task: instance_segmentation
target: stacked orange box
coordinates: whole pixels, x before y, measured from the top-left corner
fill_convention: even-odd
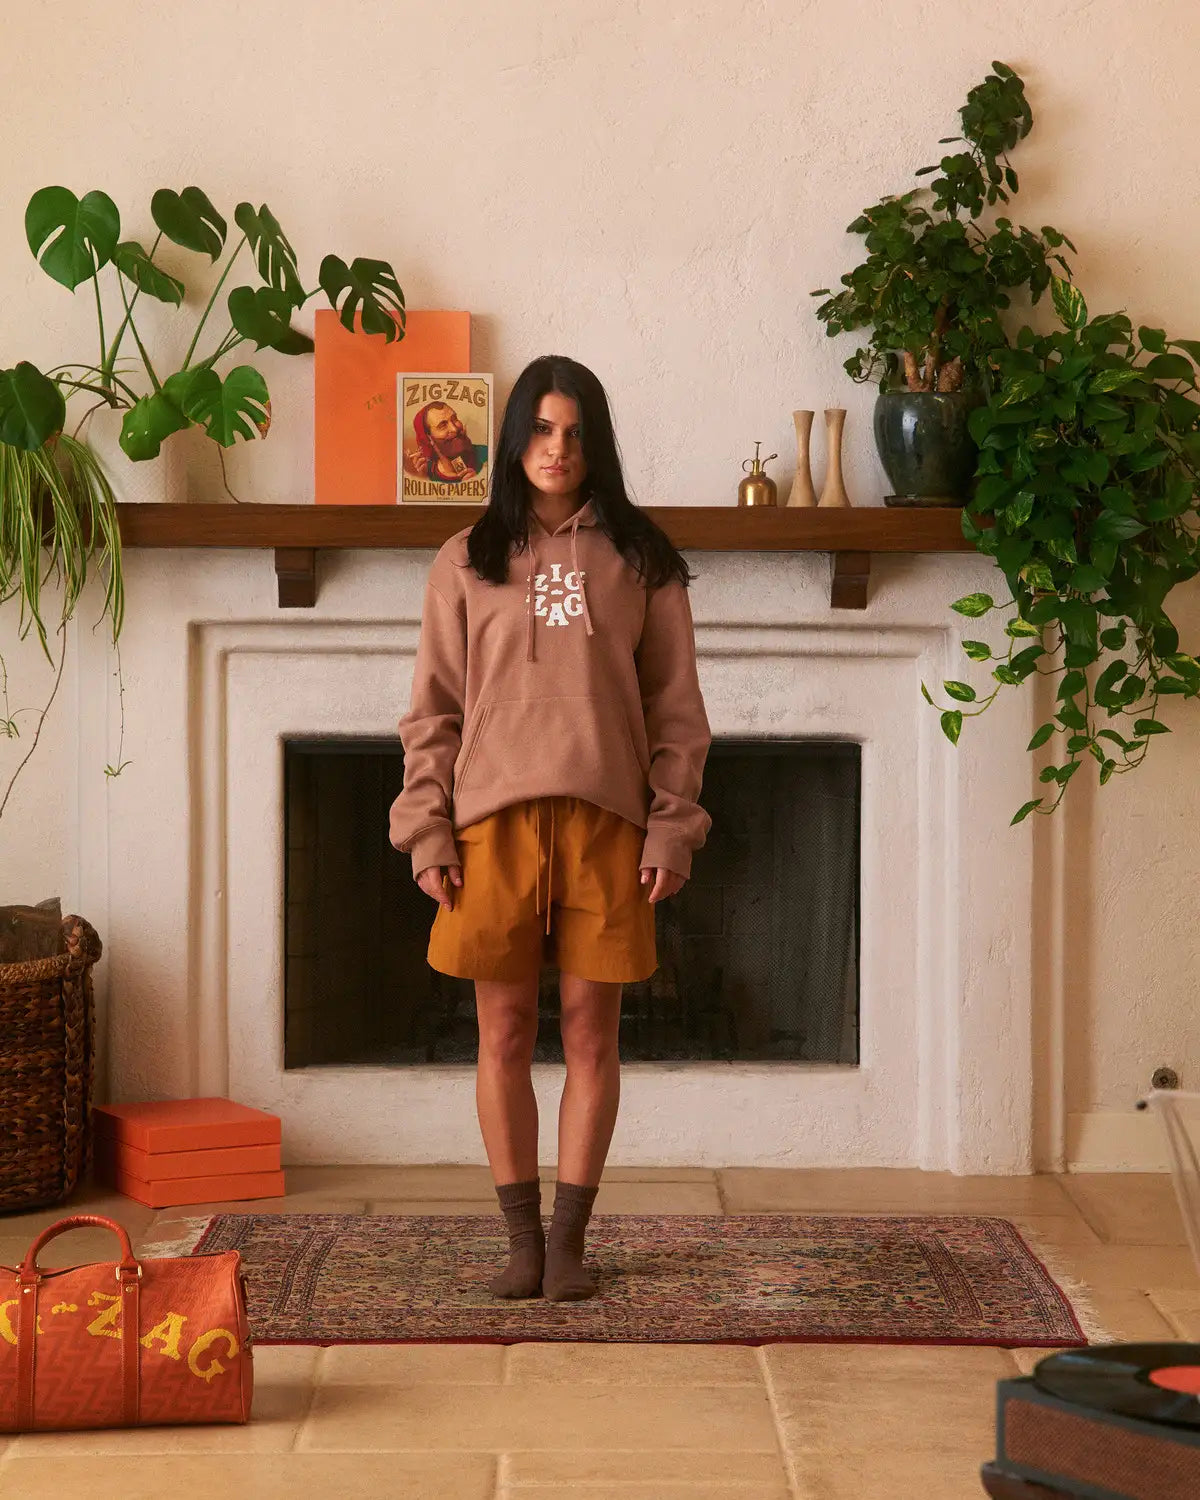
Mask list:
[[[157,1208],[221,1201],[250,1200],[282,1196],[286,1190],[281,1165],[281,1124],[278,1116],[222,1098],[195,1099],[95,1106],[93,1111],[95,1180],[145,1205]]]

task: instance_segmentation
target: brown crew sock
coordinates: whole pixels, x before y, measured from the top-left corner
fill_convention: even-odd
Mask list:
[[[541,1285],[545,1260],[545,1237],[541,1217],[541,1184],[537,1178],[529,1181],[498,1186],[496,1191],[509,1233],[509,1260],[505,1270],[489,1282],[489,1289],[495,1296],[503,1298],[529,1298],[538,1295]]]
[[[598,1189],[561,1182],[557,1183],[553,1215],[546,1246],[545,1268],[542,1283],[544,1296],[551,1301],[583,1300],[595,1296],[597,1289],[596,1281],[582,1266],[586,1230]]]

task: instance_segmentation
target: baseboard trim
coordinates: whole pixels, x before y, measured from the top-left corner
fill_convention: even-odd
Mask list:
[[[1069,1114],[1067,1118],[1067,1172],[1161,1172],[1169,1170],[1169,1155],[1162,1122],[1154,1113],[1130,1111],[1097,1111]]]

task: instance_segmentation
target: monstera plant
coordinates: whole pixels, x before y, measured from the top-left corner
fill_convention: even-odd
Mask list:
[[[29,413],[28,434],[42,444],[57,430],[50,383],[124,411],[120,447],[133,461],[154,458],[170,435],[197,424],[223,447],[266,432],[271,418],[266,379],[252,363],[228,364],[235,351],[247,345],[292,356],[312,352],[312,339],[292,326],[292,317],[312,297],[323,291],[345,326],[393,340],[404,336],[405,301],[392,267],[385,261],[324,256],[315,290],[304,288],[293,248],[267,204],[238,203],[232,218],[240,233],[230,249],[228,222],[200,188],[160,189],[151,197],[150,214],[158,233],[148,248],[135,239],[121,239],[121,214],[110,196],[94,189],[80,198],[66,187],[52,185],[32,195],[25,214],[29,246],[48,276],[72,291],[88,283],[95,294],[100,354],[97,363],[69,363],[43,373],[26,364],[9,373],[10,393]],[[141,297],[180,308],[188,291],[183,280],[156,260],[164,240],[215,263],[226,257],[197,321],[181,365],[174,370],[157,369],[134,316]],[[114,333],[106,331],[101,274],[116,288],[121,310]],[[206,328],[223,292],[228,326],[204,343]],[[251,283],[224,288],[244,252],[248,255]],[[139,371],[131,376],[122,361],[131,341]]]
[[[991,683],[984,694],[964,680],[944,682],[943,732],[956,744],[966,719],[984,713],[1000,694],[1043,674],[1056,680],[1056,707],[1030,740],[1029,750],[1053,749],[1053,761],[1039,773],[1047,793],[1022,805],[1012,821],[1055,810],[1083,763],[1096,761],[1100,784],[1141,764],[1153,739],[1170,731],[1159,715],[1163,699],[1200,696],[1200,662],[1184,651],[1165,605],[1172,588],[1200,572],[1200,384],[1200,340],[1168,339],[1162,328],[1134,327],[1123,313],[1091,317],[1079,289],[1056,277],[1052,295],[1060,326],[1047,334],[1022,327],[1012,346],[994,350],[992,395],[970,418],[980,450],[979,483],[963,518],[964,533],[1003,573],[1009,597],[998,602],[983,591],[959,599],[952,607],[965,617],[982,618],[998,611],[1005,619],[1003,649],[975,639],[963,643],[969,659],[991,665]]]
[[[111,197],[95,189],[81,197],[57,185],[35,192],[25,212],[28,246],[50,278],[72,291],[87,285],[95,299],[99,347],[95,361],[72,361],[43,370],[26,360],[0,370],[0,603],[15,606],[20,637],[35,633],[54,675],[44,707],[14,710],[9,703],[8,666],[0,653],[0,740],[23,740],[15,770],[0,788],[0,817],[37,741],[62,677],[68,627],[92,567],[105,583],[101,617],[118,643],[124,603],[119,529],[111,480],[80,434],[89,415],[103,408],[121,413],[120,448],[131,461],[151,460],[175,433],[197,426],[223,448],[265,435],[270,423],[270,398],[264,375],[245,358],[246,346],[292,356],[312,351],[312,339],[291,325],[296,312],[322,292],[347,327],[392,341],[405,336],[405,299],[390,264],[382,260],[323,258],[314,290],[305,290],[292,246],[267,204],[238,203],[232,218],[239,233],[231,245],[228,222],[199,188],[161,189],[152,195],[149,212],[157,233],[150,245],[121,237],[121,216]],[[179,363],[152,352],[138,320],[141,298],[182,310],[188,290],[175,263],[163,264],[163,242],[201,257],[217,274]],[[210,326],[219,302],[227,315],[227,326]],[[120,772],[121,752],[106,773]],[[72,403],[83,415],[67,422]]]

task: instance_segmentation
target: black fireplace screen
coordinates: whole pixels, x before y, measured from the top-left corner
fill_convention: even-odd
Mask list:
[[[648,982],[625,986],[620,1038],[624,1061],[777,1060],[854,1064],[858,1059],[860,752],[855,744],[775,740],[717,740],[710,751],[702,800],[714,823],[684,891],[656,908],[659,969]],[[387,811],[403,780],[403,751],[396,740],[322,740],[286,742],[285,1065],[472,1063],[478,1048],[472,985],[433,972],[424,955],[435,906],[412,880],[410,861],[387,843]],[[542,978],[536,1060],[562,1061],[557,1022],[557,974],[547,969]]]

